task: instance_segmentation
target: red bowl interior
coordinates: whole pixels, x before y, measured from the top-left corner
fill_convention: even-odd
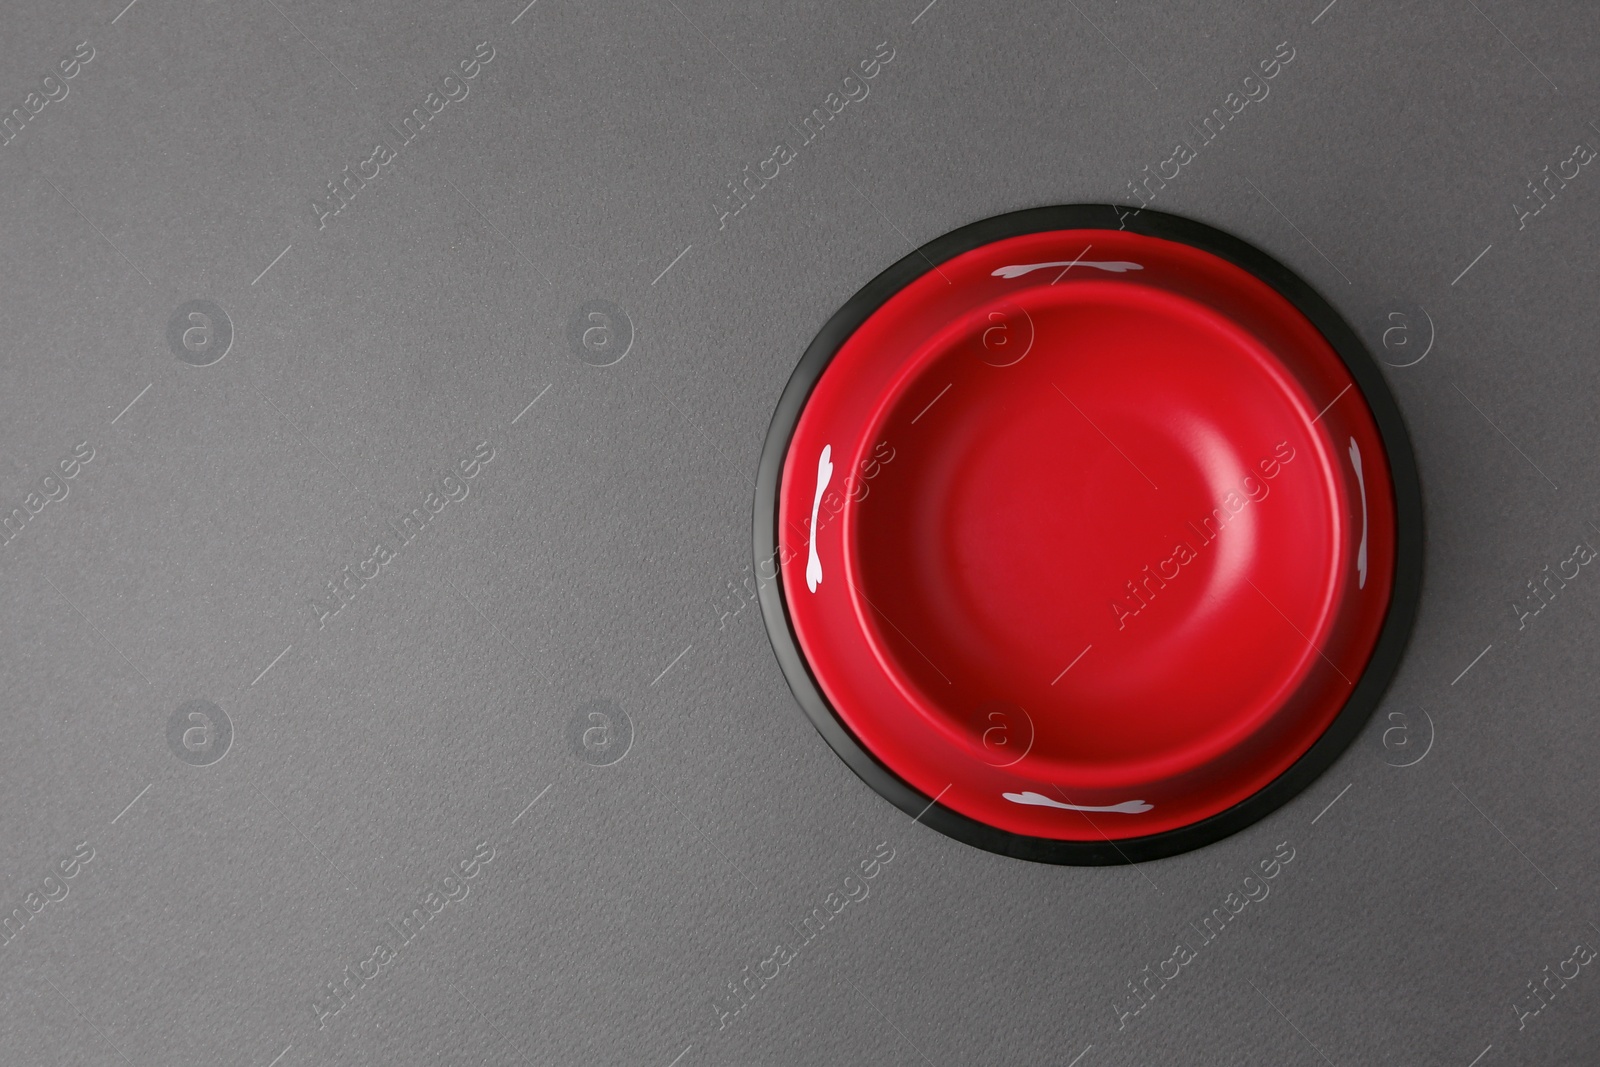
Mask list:
[[[980,822],[1018,834],[1070,840],[1135,837],[1178,828],[1222,811],[1265,786],[1315,742],[1344,704],[1374,648],[1390,596],[1395,544],[1393,493],[1378,429],[1342,361],[1312,324],[1271,286],[1212,254],[1165,239],[1116,231],[1064,230],[1004,239],[942,263],[886,301],[841,347],[808,398],[787,452],[778,498],[783,592],[799,648],[838,718],[882,764],[929,797]]]

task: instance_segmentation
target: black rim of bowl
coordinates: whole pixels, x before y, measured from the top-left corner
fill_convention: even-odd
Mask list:
[[[1288,802],[1328,769],[1364,728],[1398,669],[1415,620],[1422,582],[1423,540],[1421,495],[1412,446],[1397,403],[1368,349],[1342,316],[1296,273],[1259,249],[1214,227],[1173,214],[1098,204],[1038,207],[990,217],[946,233],[899,260],[866,284],[832,316],[809,345],[781,395],[766,436],[757,476],[753,526],[758,595],[767,632],[785,679],[804,713],[835,753],[873,790],[917,821],[958,840],[990,852],[1038,862],[1077,865],[1116,865],[1162,858],[1202,847],[1246,828]],[[1390,604],[1372,655],[1353,692],[1326,730],[1298,760],[1265,787],[1224,811],[1176,829],[1141,837],[1094,841],[1068,841],[1007,832],[954,811],[906,783],[861,744],[837,716],[818,686],[792,629],[778,576],[778,488],[790,440],[813,388],[841,346],[871,314],[912,281],[955,256],[999,240],[1035,232],[1074,229],[1119,229],[1179,242],[1211,253],[1258,277],[1291,302],[1325,337],[1353,376],[1375,420],[1387,455],[1395,497],[1396,557]]]

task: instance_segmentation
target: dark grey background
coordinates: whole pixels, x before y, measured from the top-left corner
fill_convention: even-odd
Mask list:
[[[1595,271],[1600,175],[1588,166],[1520,230],[1515,206],[1541,171],[1600,141],[1596,17],[1584,3],[976,3],[879,0],[849,6],[685,0],[319,5],[300,0],[79,0],[9,6],[0,17],[0,106],[14,107],[82,40],[95,56],[0,152],[0,512],[9,513],[82,441],[95,457],[1,549],[0,914],[10,911],[86,841],[94,857],[0,949],[0,1062],[22,1064],[959,1064],[1550,1064],[1595,1048],[1600,977],[1588,966],[1520,1029],[1514,1003],[1596,929],[1595,639],[1600,577],[1589,566],[1521,630],[1514,605],[1599,522]],[[752,479],[771,408],[802,349],[829,314],[868,278],[918,244],[982,216],[1045,203],[1135,200],[1127,183],[1153,167],[1285,40],[1296,58],[1153,203],[1251,239],[1307,277],[1392,361],[1425,360],[1388,373],[1415,437],[1430,523],[1426,593],[1408,660],[1369,729],[1332,771],[1275,816],[1211,848],[1131,869],[1052,869],[977,852],[918,826],[854,779],[796,710],[741,583],[748,574]],[[309,204],[483,40],[496,52],[470,89],[320,232]],[[481,440],[494,460],[323,629],[309,605]],[[323,1028],[311,1007],[417,897],[484,840],[495,858]],[[714,204],[882,41],[895,56],[820,138],[720,231]],[[882,841],[894,860],[722,1031],[713,1005]],[[1284,840],[1295,860],[1123,1030],[1114,1005]],[[223,307],[234,333],[223,360],[192,367],[167,344],[168,317],[197,298]],[[605,368],[578,359],[568,323],[588,301],[611,301],[632,319],[632,350]],[[169,720],[189,700],[212,701],[232,725],[223,759],[184,761],[169,744]],[[599,748],[585,749],[583,708],[623,711]]]

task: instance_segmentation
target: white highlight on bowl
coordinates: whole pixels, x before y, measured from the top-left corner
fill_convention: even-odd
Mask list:
[[[819,456],[816,485],[811,514],[811,521],[808,535],[809,547],[806,578],[809,591],[814,593],[823,579],[822,564],[817,550],[816,537],[820,505],[833,472],[831,461],[831,445],[825,445]]]
[[[992,276],[1010,279],[1020,277],[1036,270],[1053,268],[1090,267],[1113,273],[1119,273],[1144,269],[1141,264],[1127,261],[1081,261],[1075,260],[1003,266],[993,271]]]
[[[1057,808],[1070,811],[1136,814],[1152,810],[1153,806],[1141,800],[1133,800],[1107,806],[1080,806],[1061,802],[1031,791],[1019,793],[1002,793],[1003,798],[1016,804]]]
[[[1357,556],[1357,563],[1359,575],[1358,588],[1364,588],[1368,570],[1368,519],[1366,494],[1360,450],[1353,436],[1350,440],[1349,455],[1355,471],[1360,489],[1362,505],[1362,533]]]

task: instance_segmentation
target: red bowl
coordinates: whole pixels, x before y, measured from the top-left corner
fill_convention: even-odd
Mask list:
[[[1262,253],[1210,227],[1160,213],[1081,206],[1012,213],[940,237],[873,280],[824,327],[785,390],[770,431],[758,481],[755,543],[764,615],[787,680],[823,736],[870,785],[924,823],[992,851],[1052,862],[1119,863],[1179,852],[1233,832],[1281,804],[1327,767],[1365,722],[1400,659],[1420,588],[1420,507],[1411,450],[1393,398],[1355,333],[1302,280]]]

